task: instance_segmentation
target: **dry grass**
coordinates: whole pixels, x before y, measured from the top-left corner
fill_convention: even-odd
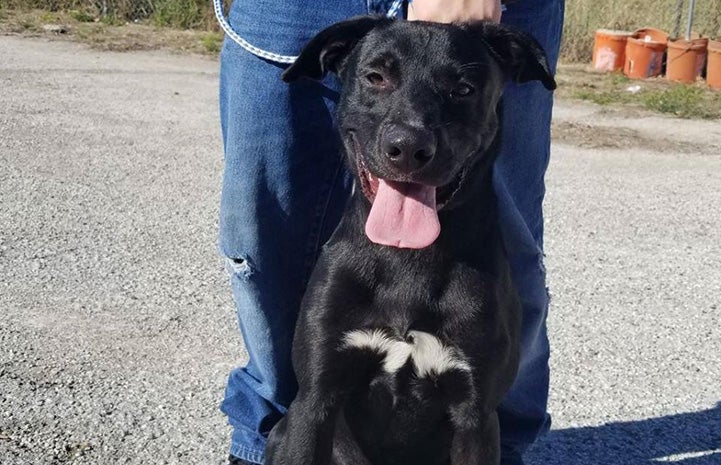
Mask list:
[[[216,55],[219,51],[223,36],[217,32],[201,30],[184,30],[154,26],[150,20],[136,23],[111,23],[95,20],[90,21],[74,12],[50,12],[42,10],[16,11],[0,10],[0,34],[14,33],[32,36],[50,36],[57,39],[74,40],[85,43],[96,49],[118,51],[165,49],[186,52]],[[64,25],[67,30],[63,33],[48,32],[43,27],[47,25]]]
[[[40,9],[52,12],[72,12],[110,24],[123,24],[127,22],[149,21],[158,26],[166,26],[181,29],[194,29],[210,31],[218,31],[211,0],[0,0],[0,9],[23,10]]]

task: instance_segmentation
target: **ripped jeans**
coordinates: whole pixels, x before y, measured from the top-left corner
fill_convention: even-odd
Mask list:
[[[230,454],[251,462],[262,463],[266,436],[283,414],[295,395],[296,387],[290,356],[295,321],[304,288],[321,247],[338,223],[353,183],[342,162],[333,116],[340,83],[331,75],[320,83],[304,80],[287,85],[279,78],[284,66],[255,56],[226,38],[221,54],[220,112],[225,152],[225,162],[220,213],[220,250],[226,260],[239,322],[248,354],[248,365],[231,371],[222,408],[233,428]],[[502,152],[495,166],[494,184],[500,206],[502,230],[523,305],[522,361],[518,378],[499,410],[503,450],[519,454],[551,425],[546,411],[549,377],[549,349],[545,326],[548,304],[542,253],[544,177],[549,157],[552,95],[538,83],[508,85],[504,99]],[[302,45],[323,27],[355,15],[385,12],[391,2],[379,0],[326,0],[321,8],[311,0],[234,1],[228,21],[235,31],[254,46],[283,55],[297,55]],[[532,33],[546,50],[553,67],[557,61],[563,15],[563,0],[520,0],[509,5],[502,20]]]

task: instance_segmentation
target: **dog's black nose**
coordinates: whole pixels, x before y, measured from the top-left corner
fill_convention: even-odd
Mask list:
[[[436,140],[434,134],[427,129],[405,125],[393,124],[386,129],[381,140],[381,149],[389,160],[395,167],[403,172],[407,173],[415,171],[421,168],[430,162],[435,155],[436,147]]]

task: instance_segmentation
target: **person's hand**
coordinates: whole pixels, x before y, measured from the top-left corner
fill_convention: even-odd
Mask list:
[[[462,22],[474,20],[490,20],[496,22],[500,22],[501,16],[501,0],[413,0],[408,7],[408,20],[419,20],[445,23],[458,22]]]

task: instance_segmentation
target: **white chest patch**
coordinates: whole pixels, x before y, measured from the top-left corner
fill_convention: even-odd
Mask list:
[[[459,351],[445,345],[434,335],[420,331],[410,331],[408,340],[390,337],[383,330],[377,329],[375,330],[355,330],[347,332],[343,339],[343,348],[370,349],[384,355],[383,368],[387,373],[395,373],[406,364],[409,358],[412,360],[417,376],[422,377],[436,375],[452,370],[471,371],[470,366]]]

